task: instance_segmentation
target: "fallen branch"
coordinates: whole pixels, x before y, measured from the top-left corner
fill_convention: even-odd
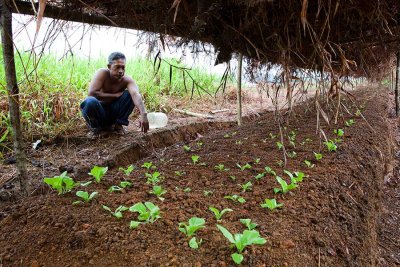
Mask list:
[[[210,119],[214,119],[214,116],[203,114],[191,112],[186,110],[174,109],[173,109],[175,112],[180,113],[186,115],[197,117]]]

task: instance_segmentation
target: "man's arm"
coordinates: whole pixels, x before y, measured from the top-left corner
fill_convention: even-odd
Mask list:
[[[140,124],[141,130],[145,133],[148,131],[149,127],[149,123],[147,118],[147,114],[143,101],[142,97],[136,84],[134,80],[130,78],[129,77],[127,88],[131,96],[135,106],[139,109],[140,113]]]
[[[98,71],[97,71],[94,76],[89,85],[89,90],[88,95],[96,98],[101,101],[112,101],[116,99],[121,96],[123,92],[113,93],[106,93],[101,91],[103,85],[107,74],[107,70],[102,69]]]

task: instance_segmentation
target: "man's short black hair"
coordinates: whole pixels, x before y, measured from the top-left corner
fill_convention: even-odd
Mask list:
[[[108,58],[108,64],[112,65],[110,64],[112,64],[114,60],[122,59],[126,60],[126,58],[124,54],[120,52],[114,52],[110,54]]]

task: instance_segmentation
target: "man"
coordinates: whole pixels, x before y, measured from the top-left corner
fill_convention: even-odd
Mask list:
[[[140,127],[142,132],[146,133],[149,128],[149,124],[145,107],[139,90],[134,80],[125,74],[125,69],[126,59],[125,55],[119,52],[110,53],[108,60],[108,68],[102,68],[96,72],[89,86],[88,96],[81,104],[81,112],[89,127],[90,131],[87,135],[91,138],[97,137],[103,131],[113,130],[120,134],[126,134],[124,127],[129,124],[128,118],[136,105],[140,112]]]

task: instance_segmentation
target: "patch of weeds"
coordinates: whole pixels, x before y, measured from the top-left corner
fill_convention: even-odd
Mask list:
[[[220,225],[216,225],[217,227],[228,240],[228,241],[236,247],[238,253],[235,253],[231,254],[231,256],[234,262],[239,265],[243,260],[244,258],[242,254],[243,250],[248,246],[253,245],[262,245],[266,243],[266,240],[260,236],[259,232],[256,230],[244,230],[244,232],[243,233],[239,233],[232,235],[227,229]]]
[[[256,158],[254,161],[255,164],[259,164],[261,159],[260,158]]]
[[[273,210],[279,208],[283,206],[283,204],[278,204],[276,200],[277,199],[265,199],[263,204],[262,202],[261,207],[263,208],[267,208],[271,210]]]
[[[98,192],[93,192],[89,195],[90,194],[86,191],[77,191],[76,194],[76,196],[80,197],[83,201],[79,200],[72,203],[74,205],[85,202],[90,202],[97,194],[98,196]]]
[[[239,196],[235,194],[235,195],[230,196],[228,195],[223,197],[226,199],[232,200],[232,201],[236,202],[236,201],[240,203],[241,204],[243,204],[247,201],[244,198]]]
[[[126,176],[129,176],[131,173],[135,168],[133,165],[129,165],[127,168],[119,167],[119,169],[118,170],[123,172]]]
[[[79,183],[75,183],[75,181],[67,175],[67,171],[66,171],[59,175],[60,176],[55,176],[51,178],[45,178],[43,179],[44,183],[45,183],[52,187],[52,189],[57,190],[58,194],[64,194],[71,191],[73,188],[79,185]]]
[[[128,210],[128,208],[122,205],[117,208],[115,208],[117,209],[113,212],[108,206],[104,205],[101,207],[105,210],[110,212],[111,214],[112,215],[118,219],[122,218],[123,216],[122,212]]]
[[[209,210],[213,212],[217,221],[218,222],[222,221],[222,217],[225,213],[230,212],[234,211],[233,210],[229,208],[228,208],[221,210],[221,211],[214,207],[209,207]]]
[[[99,183],[100,183],[101,179],[105,174],[108,170],[108,167],[104,167],[94,166],[88,174],[94,177],[96,182]]]

